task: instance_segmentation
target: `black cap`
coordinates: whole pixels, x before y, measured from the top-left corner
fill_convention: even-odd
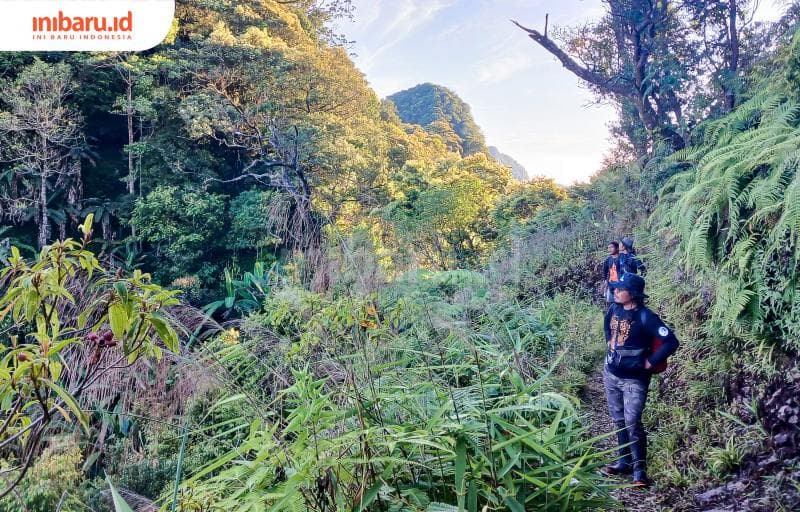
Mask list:
[[[647,296],[644,292],[645,284],[645,279],[636,274],[626,272],[625,271],[617,282],[610,282],[609,284],[612,289],[624,289],[628,291],[636,298],[647,298]]]
[[[625,250],[631,251],[633,248],[633,239],[629,237],[626,237],[621,240],[622,245],[627,249]]]

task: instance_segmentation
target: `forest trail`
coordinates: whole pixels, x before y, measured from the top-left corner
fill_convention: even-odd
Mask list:
[[[603,382],[602,364],[598,364],[596,369],[589,376],[586,384],[581,394],[582,406],[589,415],[591,422],[590,435],[593,437],[602,435],[612,431],[612,421],[609,415]],[[659,482],[654,480],[653,485],[647,489],[622,488],[612,493],[623,507],[616,510],[632,512],[652,512],[666,510],[683,510],[675,507],[675,496],[667,489],[659,488]],[[616,443],[616,437],[607,437],[600,442],[600,448],[611,449]],[[618,481],[622,484],[629,482],[628,477],[618,477]]]

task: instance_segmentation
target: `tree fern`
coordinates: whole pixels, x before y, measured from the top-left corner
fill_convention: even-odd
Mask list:
[[[770,253],[784,246],[784,243],[788,241],[797,251],[797,238],[800,231],[800,173],[796,173],[791,183],[786,187],[783,212],[777,223],[770,233],[769,242],[769,249]]]
[[[672,177],[662,189],[655,223],[662,233],[677,239],[681,257],[686,266],[694,271],[718,277],[712,316],[724,332],[776,336],[783,339],[789,336],[789,331],[776,326],[775,317],[796,315],[794,295],[784,291],[785,299],[777,300],[773,289],[793,290],[798,277],[800,217],[800,103],[787,93],[782,81],[773,79],[730,114],[705,126],[701,144],[672,154],[666,164],[687,163],[691,168]]]

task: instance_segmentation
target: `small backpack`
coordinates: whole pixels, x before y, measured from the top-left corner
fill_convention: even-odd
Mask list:
[[[667,359],[657,365],[652,366],[650,370],[653,373],[658,374],[662,373],[667,370],[668,366]],[[661,339],[656,336],[654,336],[651,342],[650,354],[654,353],[660,349],[663,343]],[[640,313],[640,321],[644,327],[645,321],[646,310],[642,309]]]

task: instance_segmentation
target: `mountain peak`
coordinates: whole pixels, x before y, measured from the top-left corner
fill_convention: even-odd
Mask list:
[[[423,83],[391,95],[387,99],[393,102],[402,121],[406,123],[420,125],[427,131],[441,136],[450,149],[464,156],[480,152],[488,153],[484,136],[473,117],[469,105],[460,98],[454,91],[443,86],[431,83]]]
[[[502,152],[496,146],[488,146],[489,155],[502,164],[511,168],[512,176],[519,181],[528,181],[530,178],[524,166],[518,162],[512,157]]]

